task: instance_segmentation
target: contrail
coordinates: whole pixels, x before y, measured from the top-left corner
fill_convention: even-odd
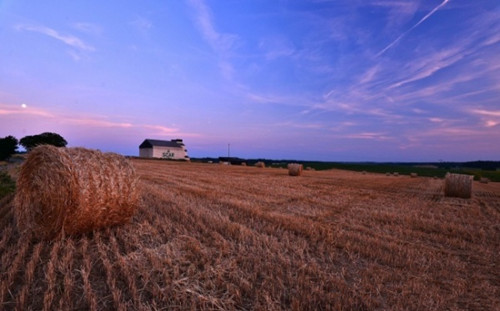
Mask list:
[[[396,39],[386,47],[377,54],[376,57],[378,57],[384,53],[389,49],[399,42],[399,41],[411,31],[417,27],[431,16],[437,11],[449,2],[451,0],[444,0],[443,2],[436,7],[426,15],[414,25],[409,29],[402,34]]]

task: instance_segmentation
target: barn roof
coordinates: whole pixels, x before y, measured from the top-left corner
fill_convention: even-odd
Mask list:
[[[182,148],[184,144],[183,145],[182,140],[179,139],[167,141],[163,140],[147,139],[145,139],[143,143],[139,146],[140,149],[151,148],[154,146],[167,147]]]

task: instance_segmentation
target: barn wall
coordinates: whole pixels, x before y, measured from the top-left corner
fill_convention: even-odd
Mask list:
[[[139,149],[140,153],[139,151],[139,156],[142,157],[153,157],[153,149],[151,148],[142,148],[144,149]]]
[[[154,146],[153,148],[153,152],[152,156],[156,158],[180,159],[186,159],[185,157],[187,154],[184,148],[168,147],[164,147]]]

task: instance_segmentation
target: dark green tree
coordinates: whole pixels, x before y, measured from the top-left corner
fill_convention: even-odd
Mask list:
[[[14,137],[10,135],[0,139],[0,160],[4,160],[8,158],[13,154],[15,153],[18,147],[18,140]]]
[[[52,145],[58,147],[64,147],[67,145],[67,141],[63,137],[56,133],[46,132],[41,134],[30,136],[23,137],[19,142],[28,152],[37,146],[42,145]]]

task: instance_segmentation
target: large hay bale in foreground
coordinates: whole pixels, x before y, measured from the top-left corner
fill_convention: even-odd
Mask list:
[[[303,170],[303,165],[301,164],[295,163],[292,163],[288,164],[288,172],[290,176],[299,176],[301,175]]]
[[[445,181],[444,190],[445,196],[450,197],[471,198],[472,191],[473,175],[457,174],[447,173],[445,177]]]
[[[80,148],[61,148],[45,145],[36,148],[31,151],[22,167],[17,184],[17,190],[15,200],[15,213],[18,226],[21,232],[32,232],[38,236],[48,238],[63,234],[76,234],[127,222],[135,212],[138,204],[139,192],[137,188],[137,180],[134,168],[128,160],[121,155]]]

